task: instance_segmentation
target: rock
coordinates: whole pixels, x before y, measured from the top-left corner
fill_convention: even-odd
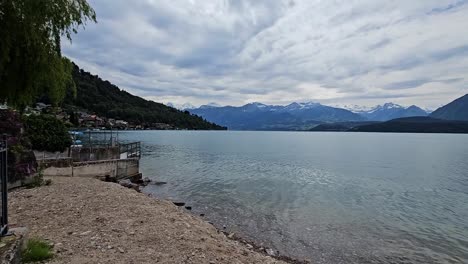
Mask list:
[[[80,233],[80,236],[85,236],[91,234],[92,231],[87,231]]]
[[[185,209],[190,210],[192,210],[192,206],[185,206]]]
[[[112,245],[108,245],[107,248],[108,249],[113,249],[113,246]]]
[[[235,233],[232,233],[227,236],[227,237],[231,239],[234,237]]]
[[[131,182],[130,180],[126,179],[124,180],[119,181],[119,183],[120,185],[128,188],[133,189],[139,192],[140,192],[139,185]]]
[[[268,248],[264,250],[266,251],[265,252],[270,256],[276,256],[276,252],[272,249]]]
[[[117,248],[120,253],[124,253],[125,251],[121,248],[119,247]]]
[[[135,180],[131,181],[132,183],[140,185],[144,185],[144,181],[141,179],[137,179],[139,180]]]
[[[252,249],[254,247],[250,244],[246,244],[246,246],[248,249]]]
[[[205,215],[206,214],[202,213],[198,216],[204,217]]]
[[[185,205],[185,202],[173,202],[173,204],[180,207]]]
[[[107,182],[112,182],[116,183],[117,181],[116,177],[112,177],[109,175],[105,175],[104,181]]]
[[[122,180],[121,181],[120,179],[119,184],[125,187],[130,186],[132,183],[130,180],[126,179]]]
[[[143,180],[143,182],[148,183],[152,182],[152,180],[147,177],[146,176]]]
[[[156,186],[163,185],[168,184],[166,183],[168,182],[160,181],[157,181],[153,182],[153,185],[158,185]]]

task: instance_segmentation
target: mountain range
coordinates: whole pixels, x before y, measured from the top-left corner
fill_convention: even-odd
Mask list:
[[[268,105],[256,102],[247,104],[239,107],[231,106],[203,105],[197,108],[185,109],[193,114],[198,115],[211,122],[226,126],[230,129],[243,130],[308,130],[322,123],[349,122],[378,121],[386,121],[397,118],[416,116],[427,116],[428,112],[416,106],[405,107],[392,103],[388,103],[371,108],[355,107],[348,109],[323,105],[319,103],[310,102],[304,103],[297,103],[295,102],[285,106],[277,105]]]
[[[292,103],[286,106],[272,105],[268,105],[260,103],[250,103],[240,107],[228,106],[219,107],[208,105],[203,105],[198,108],[192,109],[187,109],[190,113],[198,115],[211,122],[226,126],[230,129],[241,130],[307,130],[321,123],[326,122],[353,121],[361,121],[365,119],[360,115],[344,109],[327,106],[316,103]]]
[[[391,103],[386,103],[382,105],[379,105],[368,110],[354,111],[359,114],[365,118],[370,121],[386,121],[398,118],[410,117],[415,116],[427,116],[428,112],[417,106],[413,105],[406,107],[397,104]]]

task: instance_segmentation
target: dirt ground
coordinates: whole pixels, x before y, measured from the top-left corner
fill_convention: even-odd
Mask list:
[[[167,201],[161,201],[113,183],[108,183],[88,178],[54,177],[51,185],[32,189],[19,189],[9,193],[10,226],[25,226],[29,228],[29,236],[47,239],[54,247],[55,257],[47,263],[193,263],[285,263],[251,250],[241,243],[229,239],[201,218],[188,213]]]

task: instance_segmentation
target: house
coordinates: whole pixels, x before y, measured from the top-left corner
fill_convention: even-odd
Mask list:
[[[127,122],[123,120],[116,120],[115,122],[115,126],[120,129],[127,129],[128,127],[128,122]]]

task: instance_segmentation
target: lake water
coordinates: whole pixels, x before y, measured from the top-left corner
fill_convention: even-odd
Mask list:
[[[216,132],[179,131],[120,132],[120,139],[130,141],[137,140],[142,142],[141,170],[145,176],[160,181],[167,181],[168,185],[158,186],[150,185],[143,191],[159,197],[183,201],[192,206],[194,213],[204,213],[206,219],[228,230],[286,255],[319,263],[468,263],[468,135],[425,134],[261,132],[220,131]]]

